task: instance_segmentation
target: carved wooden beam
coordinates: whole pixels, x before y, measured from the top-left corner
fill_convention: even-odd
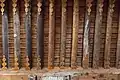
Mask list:
[[[13,5],[13,18],[14,32],[14,59],[15,57],[14,62],[14,68],[15,70],[19,70],[20,54],[20,23],[18,11],[17,6],[17,0],[12,0],[13,2],[12,7]]]
[[[83,46],[83,58],[82,65],[83,63],[83,68],[88,68],[89,66],[89,32],[90,18],[91,13],[92,1],[94,0],[86,0],[86,11],[85,22],[84,33],[84,37],[83,41],[84,39]]]
[[[112,18],[114,10],[113,9],[115,5],[114,2],[115,4],[115,0],[109,0],[108,14],[107,19],[107,23],[106,36],[105,50],[104,59],[104,68],[109,68],[110,66],[110,53],[111,41],[112,27]]]
[[[32,54],[32,42],[31,29],[31,0],[24,0],[25,2],[25,21],[26,35],[26,63],[27,61],[26,65],[26,69],[29,70],[30,70],[30,69],[32,65],[32,58],[31,60]]]
[[[43,60],[44,48],[44,28],[43,15],[43,3],[42,5],[43,1],[44,0],[38,0],[37,6],[38,6],[37,20],[37,68],[40,69],[43,67],[42,62],[43,64]]]
[[[117,45],[116,58],[116,67],[119,68],[120,68],[120,10],[119,12],[119,19],[118,30],[118,34]],[[120,6],[120,2],[119,0],[119,4]],[[120,7],[119,6],[119,8],[120,8]]]
[[[48,69],[52,69],[53,67],[53,63],[54,49],[54,37],[55,23],[55,19],[54,15],[55,17],[54,12],[54,0],[48,0],[50,1],[49,8],[49,38],[48,51]]]
[[[100,29],[101,31],[102,22],[102,18],[103,6],[104,2],[103,4],[104,0],[99,0],[97,1],[97,5],[96,12],[97,10],[96,15],[95,28],[94,42],[94,47],[93,60],[93,68],[98,68],[99,66],[99,61],[100,47],[100,41],[101,43],[100,38],[101,33]]]
[[[74,6],[73,11],[74,9],[73,14],[73,26],[72,39],[72,48],[71,61],[71,66],[72,68],[76,68],[76,64],[77,56],[76,58],[77,54],[78,42],[78,36],[79,22],[79,0],[74,0]]]
[[[4,0],[0,0],[1,4],[0,6],[1,6],[2,20],[2,36],[3,50],[3,56],[2,63],[3,61],[2,65],[2,69],[4,70],[8,69],[6,68],[9,67],[9,52],[8,48],[9,50],[8,45],[8,20],[7,9],[6,2],[8,2]]]
[[[67,0],[61,0],[62,2],[62,11],[61,24],[61,46],[60,59],[60,67],[63,68],[65,64],[64,60],[65,62],[65,51],[66,37],[66,12]]]

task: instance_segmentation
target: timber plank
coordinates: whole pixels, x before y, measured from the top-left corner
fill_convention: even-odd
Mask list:
[[[110,68],[110,53],[111,41],[112,27],[112,19],[113,13],[114,9],[113,11],[114,5],[115,0],[109,0],[108,14],[107,19],[107,23],[106,36],[105,48],[104,61],[104,68]]]
[[[101,30],[102,22],[102,17],[103,7],[104,3],[103,5],[104,0],[98,0],[97,5],[96,19],[95,25],[95,29],[94,42],[94,47],[93,60],[93,68],[98,68],[99,66],[99,59],[100,49],[100,45],[101,41],[100,43]]]

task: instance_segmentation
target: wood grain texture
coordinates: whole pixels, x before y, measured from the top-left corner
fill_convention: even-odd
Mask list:
[[[72,68],[76,68],[77,67],[76,62],[77,58],[77,54],[78,40],[78,35],[79,21],[79,0],[74,0],[73,14],[73,24],[72,37],[72,47],[71,60],[71,66]]]
[[[89,28],[90,24],[90,17],[91,13],[92,1],[94,0],[87,0],[86,3],[86,9],[85,22],[84,33],[83,46],[83,57],[82,64],[84,68],[88,68],[89,66],[89,46],[90,48],[89,41],[89,32],[90,26]]]
[[[54,56],[54,37],[55,33],[54,35],[55,25],[55,20],[54,7],[54,0],[50,0],[49,7],[49,36],[48,49],[48,69],[52,69],[53,67],[53,61],[54,59],[53,60]]]
[[[119,17],[118,30],[118,35],[117,44],[116,57],[116,67],[119,68],[120,68],[120,10],[119,12]],[[120,2],[120,1],[119,0],[119,2]],[[120,6],[120,3],[119,4]],[[119,6],[119,8],[120,8],[120,7]]]
[[[9,60],[9,54],[8,41],[8,17],[7,13],[8,15],[7,10],[7,1],[3,0],[5,1],[2,0],[1,3],[1,5],[2,9],[1,7],[2,17],[2,38],[3,52],[3,57],[2,62],[3,60],[2,67],[3,65],[2,69],[4,70],[8,68],[7,67],[9,68],[9,63],[10,65]],[[3,5],[3,6],[2,7],[2,5]]]
[[[18,11],[18,6],[16,6],[17,4],[17,0],[13,0],[13,20],[14,34],[14,68],[15,70],[19,70],[20,66],[20,25],[19,12],[18,13],[19,9]]]
[[[100,49],[100,45],[101,41],[100,40],[101,33],[102,19],[103,7],[104,3],[103,5],[104,0],[98,0],[97,2],[97,6],[96,11],[97,9],[96,14],[95,26],[95,30],[94,41],[94,47],[93,60],[93,68],[98,68],[99,66],[99,59]]]
[[[62,11],[61,24],[61,44],[60,57],[60,66],[61,68],[65,66],[65,55],[66,51],[65,53],[66,46],[65,48],[66,44],[65,46],[66,40],[66,25],[67,27],[66,22],[66,10],[67,12],[66,8],[67,4],[67,0],[61,0],[62,2]]]
[[[25,22],[26,36],[26,68],[28,71],[31,67],[32,69],[32,38],[31,33],[32,35],[31,26],[31,1],[27,0],[25,0],[25,15],[26,13],[25,18]]]
[[[37,65],[38,69],[41,69],[43,66],[43,61],[44,57],[43,59],[44,49],[44,26],[43,22],[44,24],[43,19],[44,21],[43,16],[43,8],[44,4],[43,6],[43,0],[38,0],[37,6],[38,6],[37,20]]]
[[[115,0],[109,0],[108,14],[107,17],[107,23],[106,36],[105,48],[104,61],[104,68],[110,68],[110,53],[111,41],[112,27],[112,20],[114,9],[113,9],[115,5],[114,4]]]

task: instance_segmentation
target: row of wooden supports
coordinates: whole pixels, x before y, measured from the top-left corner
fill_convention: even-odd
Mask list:
[[[38,6],[37,21],[37,64],[37,68],[40,69],[43,67],[43,63],[44,47],[44,26],[43,22],[44,6],[44,0],[36,0],[38,1],[37,6]],[[102,24],[102,15],[103,10],[104,0],[97,0],[96,16],[95,27],[94,45],[93,58],[93,68],[97,68],[99,67],[99,63],[100,46],[100,42],[101,28],[100,28]],[[31,0],[24,0],[25,2],[25,20],[26,40],[26,69],[29,70],[31,69],[32,65],[32,46],[31,27]],[[8,40],[8,25],[7,6],[7,0],[1,0],[1,4],[2,22],[2,29],[3,49],[3,57],[2,61],[3,61],[2,65],[2,69],[6,69],[9,68],[9,59]],[[14,63],[15,61],[14,68],[15,70],[19,70],[20,66],[20,27],[19,12],[18,14],[19,9],[17,5],[17,0],[12,0],[13,2],[13,9],[14,37]],[[53,64],[54,48],[55,20],[55,11],[54,6],[55,8],[54,0],[49,0],[49,34],[48,53],[48,69],[53,69],[54,65]],[[79,0],[74,0],[73,13],[73,21],[72,40],[72,44],[71,63],[71,67],[73,68],[77,68],[76,60],[77,58],[78,37],[79,19]],[[84,30],[83,49],[83,54],[82,67],[87,68],[89,67],[89,34],[91,15],[91,9],[93,0],[86,0],[86,8],[85,25]],[[105,47],[104,62],[104,66],[105,68],[109,68],[110,66],[110,50],[112,23],[112,19],[113,11],[115,0],[109,0],[108,14],[107,19],[106,41]],[[67,4],[67,0],[61,0],[62,4],[62,8],[61,27],[61,40],[60,59],[60,68],[64,68],[65,64],[65,52],[66,34],[66,23],[67,17],[66,19],[67,8],[66,10]],[[116,67],[120,67],[119,61],[120,45],[120,32],[118,35],[118,41],[117,48]],[[120,24],[119,26],[119,33],[120,31]]]

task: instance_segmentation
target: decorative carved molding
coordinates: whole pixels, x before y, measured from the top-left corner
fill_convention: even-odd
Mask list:
[[[4,4],[5,0],[0,0],[1,4],[0,7],[1,5],[1,10],[2,16],[4,13],[5,2]]]
[[[104,0],[98,0],[99,2],[98,1],[99,9],[98,7],[100,15],[101,16],[103,11],[103,7],[104,3],[103,5]]]
[[[15,16],[17,9],[16,10],[17,5],[17,0],[12,0],[13,2],[12,7],[13,5],[13,13]]]
[[[26,56],[26,70],[30,70],[30,67],[29,58],[30,57]]]
[[[91,13],[91,9],[93,0],[87,0],[86,3],[88,15],[92,14]]]
[[[49,0],[50,2],[49,6],[50,8],[49,7],[50,14],[52,17],[54,10],[54,0]]]
[[[37,55],[37,69],[41,69],[41,59],[39,55]]]
[[[42,9],[42,0],[36,0],[38,1],[37,5],[38,9],[38,13],[40,16]]]
[[[24,0],[25,2],[25,10],[26,16],[28,14],[30,5],[29,4],[30,0]]]
[[[7,68],[6,65],[7,67],[6,59],[5,55],[3,55],[2,64],[2,70],[7,70]]]

